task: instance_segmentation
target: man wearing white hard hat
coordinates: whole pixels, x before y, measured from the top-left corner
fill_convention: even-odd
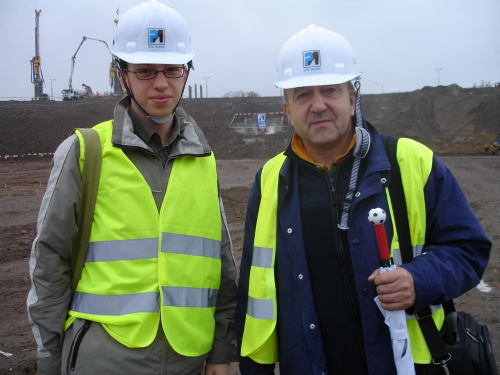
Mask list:
[[[367,217],[370,210],[376,207],[391,212],[386,188],[391,184],[390,162],[380,135],[361,115],[359,74],[351,45],[341,36],[324,28],[311,25],[293,36],[283,45],[278,58],[278,78],[276,85],[284,90],[284,111],[295,131],[287,150],[267,162],[258,173],[249,199],[235,319],[240,355],[241,374],[273,374],[277,361],[281,374],[396,374],[390,332],[374,300],[376,296],[385,310],[404,310],[411,315],[432,304],[437,327],[443,325],[442,303],[462,294],[478,284],[487,264],[491,245],[453,176],[431,150],[416,142],[402,138],[398,140],[397,154],[407,201],[415,259],[388,273],[379,274],[379,254],[375,233]],[[431,361],[431,356],[414,318],[408,319],[408,332],[417,374]],[[400,266],[401,257],[391,220],[387,220],[386,229],[393,258]]]
[[[237,360],[233,319],[236,294],[236,268],[220,194],[214,156],[202,132],[193,119],[178,106],[191,68],[194,54],[186,22],[180,14],[156,0],[152,0],[134,7],[123,15],[117,25],[113,48],[122,85],[128,95],[116,105],[114,119],[94,126],[101,148],[98,158],[101,166],[89,238],[85,245],[85,260],[80,278],[71,264],[77,250],[72,241],[83,228],[78,220],[87,213],[82,180],[94,151],[81,130],[66,139],[55,153],[51,174],[39,215],[37,236],[33,243],[30,270],[32,285],[28,298],[29,318],[38,347],[38,374],[159,374],[196,375],[205,367],[205,374],[228,375],[230,362]]]

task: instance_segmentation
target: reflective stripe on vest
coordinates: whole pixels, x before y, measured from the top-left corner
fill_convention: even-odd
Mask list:
[[[69,314],[68,327],[75,318],[89,319],[101,323],[108,333],[119,342],[129,347],[146,347],[155,339],[161,319],[166,337],[175,351],[183,356],[199,356],[208,352],[212,346],[215,328],[214,313],[220,280],[221,264],[220,244],[222,228],[215,161],[212,155],[208,157],[182,157],[174,161],[162,207],[158,212],[151,190],[141,174],[120,148],[114,147],[111,142],[112,121],[96,126],[103,145],[102,169],[90,239],[83,271]],[[81,169],[84,161],[84,143],[78,133],[82,146]]]
[[[267,162],[263,169],[261,179],[262,199],[259,208],[255,237],[255,242],[249,284],[249,294],[246,319],[242,343],[241,355],[249,357],[259,363],[273,363],[277,361],[278,346],[276,338],[276,288],[274,280],[274,264],[277,223],[278,183],[279,172],[286,158],[281,154]],[[426,147],[410,139],[400,138],[398,143],[397,156],[400,167],[407,205],[414,256],[420,255],[425,242],[426,222],[426,213],[424,188],[432,168],[433,152]],[[430,363],[431,357],[417,321],[414,317],[409,317],[407,323],[414,363]],[[433,317],[438,329],[442,327],[444,320],[444,313],[441,306],[431,306]],[[395,259],[401,259],[397,234],[394,227],[394,236],[391,243],[391,253],[395,255]],[[386,189],[391,217],[394,220],[388,189]],[[257,243],[257,238],[268,239],[263,245]],[[270,277],[264,277],[264,270]],[[259,226],[259,222],[266,223]]]
[[[255,233],[252,263],[250,271],[247,309],[241,349],[241,355],[249,357],[257,363],[266,364],[272,364],[278,360],[277,324],[277,309],[276,290],[274,274],[274,267],[276,246],[278,188],[279,172],[286,156],[280,154],[269,161],[263,168],[261,176],[261,199]]]

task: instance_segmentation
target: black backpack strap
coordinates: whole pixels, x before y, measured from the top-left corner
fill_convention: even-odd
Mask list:
[[[397,233],[400,247],[402,262],[407,263],[413,259],[413,248],[411,243],[411,239],[407,208],[402,181],[400,168],[397,158],[397,150],[398,138],[385,135],[381,135],[382,140],[391,164],[391,184],[389,188]],[[431,307],[427,307],[416,314],[417,320],[430,352],[433,359],[433,363],[443,368],[444,373],[446,373],[446,363],[451,357],[445,347],[439,332],[432,317]],[[450,301],[445,304],[445,310],[450,309],[451,305],[454,311],[453,301]]]
[[[395,224],[398,236],[401,254],[402,263],[409,263],[413,258],[413,248],[411,242],[410,230],[407,212],[406,202],[402,182],[400,168],[397,159],[397,150],[398,138],[385,135],[381,135],[387,154],[391,164],[391,184],[389,188],[394,216],[395,218]]]
[[[82,270],[85,262],[87,248],[93,219],[101,168],[102,156],[101,142],[97,130],[90,128],[73,129],[72,134],[77,130],[81,133],[84,139],[85,147],[85,161],[82,173],[82,188],[80,205],[80,209],[77,220],[78,233],[73,240],[73,244],[71,260],[72,294],[74,294],[78,283],[81,277]]]

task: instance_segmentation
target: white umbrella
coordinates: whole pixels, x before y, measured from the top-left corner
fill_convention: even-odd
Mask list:
[[[386,310],[380,306],[380,301],[376,296],[375,301],[385,319],[385,324],[389,327],[391,338],[394,359],[398,375],[414,375],[415,371],[407,327],[406,318],[406,314],[404,310],[390,311]],[[390,254],[386,236],[384,224],[386,217],[385,211],[380,208],[376,208],[369,211],[368,219],[374,226],[380,253],[382,266],[380,268],[380,273],[389,272],[396,269],[396,265],[392,264],[392,260]]]

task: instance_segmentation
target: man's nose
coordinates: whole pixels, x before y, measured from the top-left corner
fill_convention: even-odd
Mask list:
[[[323,97],[320,92],[314,92],[312,97],[311,110],[312,112],[319,113],[325,111],[327,108],[325,101]]]
[[[163,72],[159,71],[157,75],[153,80],[154,81],[153,84],[155,88],[160,89],[164,89],[168,87],[169,85],[169,78],[166,77]]]

